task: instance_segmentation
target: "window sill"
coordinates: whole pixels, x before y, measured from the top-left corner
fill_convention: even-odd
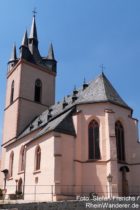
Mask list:
[[[101,159],[89,159],[85,162],[97,162],[101,161]]]
[[[19,175],[24,173],[24,171],[19,171],[18,174]]]
[[[32,173],[35,174],[41,173],[41,170],[36,170]]]

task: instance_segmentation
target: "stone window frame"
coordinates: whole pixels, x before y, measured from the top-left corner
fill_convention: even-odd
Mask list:
[[[14,79],[11,84],[11,88],[10,99],[10,104],[12,104],[14,100],[14,88],[15,84]]]
[[[15,152],[11,151],[9,159],[9,178],[12,178],[13,176],[13,172],[14,158],[14,153]]]
[[[25,148],[23,145],[20,150],[19,161],[19,172],[24,172],[25,168]]]
[[[23,192],[23,181],[21,177],[20,177],[18,181],[17,190],[18,193],[22,194]]]
[[[115,131],[116,141],[117,157],[118,162],[125,162],[126,157],[125,156],[125,136],[124,127],[120,120],[117,120],[115,123]]]
[[[99,160],[101,159],[100,148],[100,126],[98,122],[96,121],[98,120],[93,119],[89,122],[88,127],[88,159],[91,160]]]
[[[41,148],[38,144],[38,146],[36,146],[35,153],[35,168],[34,169],[35,171],[39,171],[41,167]]]
[[[41,103],[42,97],[42,81],[40,79],[36,79],[35,81],[34,92],[34,101],[38,103]]]

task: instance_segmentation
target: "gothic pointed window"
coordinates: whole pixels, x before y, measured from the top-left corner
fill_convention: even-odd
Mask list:
[[[12,151],[10,155],[9,164],[9,176],[12,177],[13,175],[13,168],[14,156],[14,152]]]
[[[41,150],[40,146],[37,146],[35,152],[35,170],[40,170],[41,158]]]
[[[117,153],[117,157],[118,161],[125,161],[125,150],[124,135],[124,129],[120,121],[117,121],[115,124],[115,129],[116,141]]]
[[[25,148],[23,145],[20,151],[19,165],[19,171],[24,171],[25,163]]]
[[[11,91],[10,100],[10,104],[12,104],[14,99],[14,81],[13,79],[11,86]]]
[[[34,98],[35,102],[36,102],[40,103],[41,101],[42,87],[42,83],[40,79],[37,79],[35,82],[35,93]]]
[[[99,127],[98,123],[94,120],[90,122],[88,129],[88,158],[91,159],[96,160],[100,159],[100,154],[99,139]]]
[[[19,194],[22,194],[23,189],[23,185],[21,184],[23,184],[22,179],[21,177],[18,181],[18,188],[17,189]]]

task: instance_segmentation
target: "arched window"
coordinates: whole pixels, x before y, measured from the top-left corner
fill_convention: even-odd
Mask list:
[[[88,129],[88,155],[89,159],[93,159],[97,160],[100,159],[100,155],[99,140],[99,127],[98,123],[94,120],[90,122]]]
[[[117,157],[118,161],[125,161],[125,151],[124,136],[124,129],[120,121],[117,121],[115,124],[115,131],[116,139],[117,153]]]
[[[42,88],[42,83],[40,79],[37,79],[35,82],[35,93],[34,98],[35,102],[41,102],[41,98]]]
[[[10,155],[9,164],[9,176],[12,177],[13,175],[13,168],[14,156],[14,152],[12,151]]]
[[[40,146],[37,146],[35,152],[35,170],[39,170],[40,169],[41,157],[41,151]]]
[[[23,145],[20,151],[19,165],[19,171],[24,171],[25,163],[25,148]]]
[[[14,99],[14,81],[13,79],[11,86],[11,91],[10,100],[10,104],[12,104]]]
[[[23,191],[22,187],[23,189],[22,182],[22,178],[20,178],[18,182],[18,190],[17,188],[18,192],[18,193],[22,194],[22,189]]]

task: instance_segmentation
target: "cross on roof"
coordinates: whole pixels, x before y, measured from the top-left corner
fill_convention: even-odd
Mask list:
[[[102,64],[98,67],[100,67],[102,72],[104,72],[105,68],[106,67]]]
[[[36,10],[36,8],[33,8],[35,9],[31,12],[33,12],[33,16],[35,17],[37,13]]]

